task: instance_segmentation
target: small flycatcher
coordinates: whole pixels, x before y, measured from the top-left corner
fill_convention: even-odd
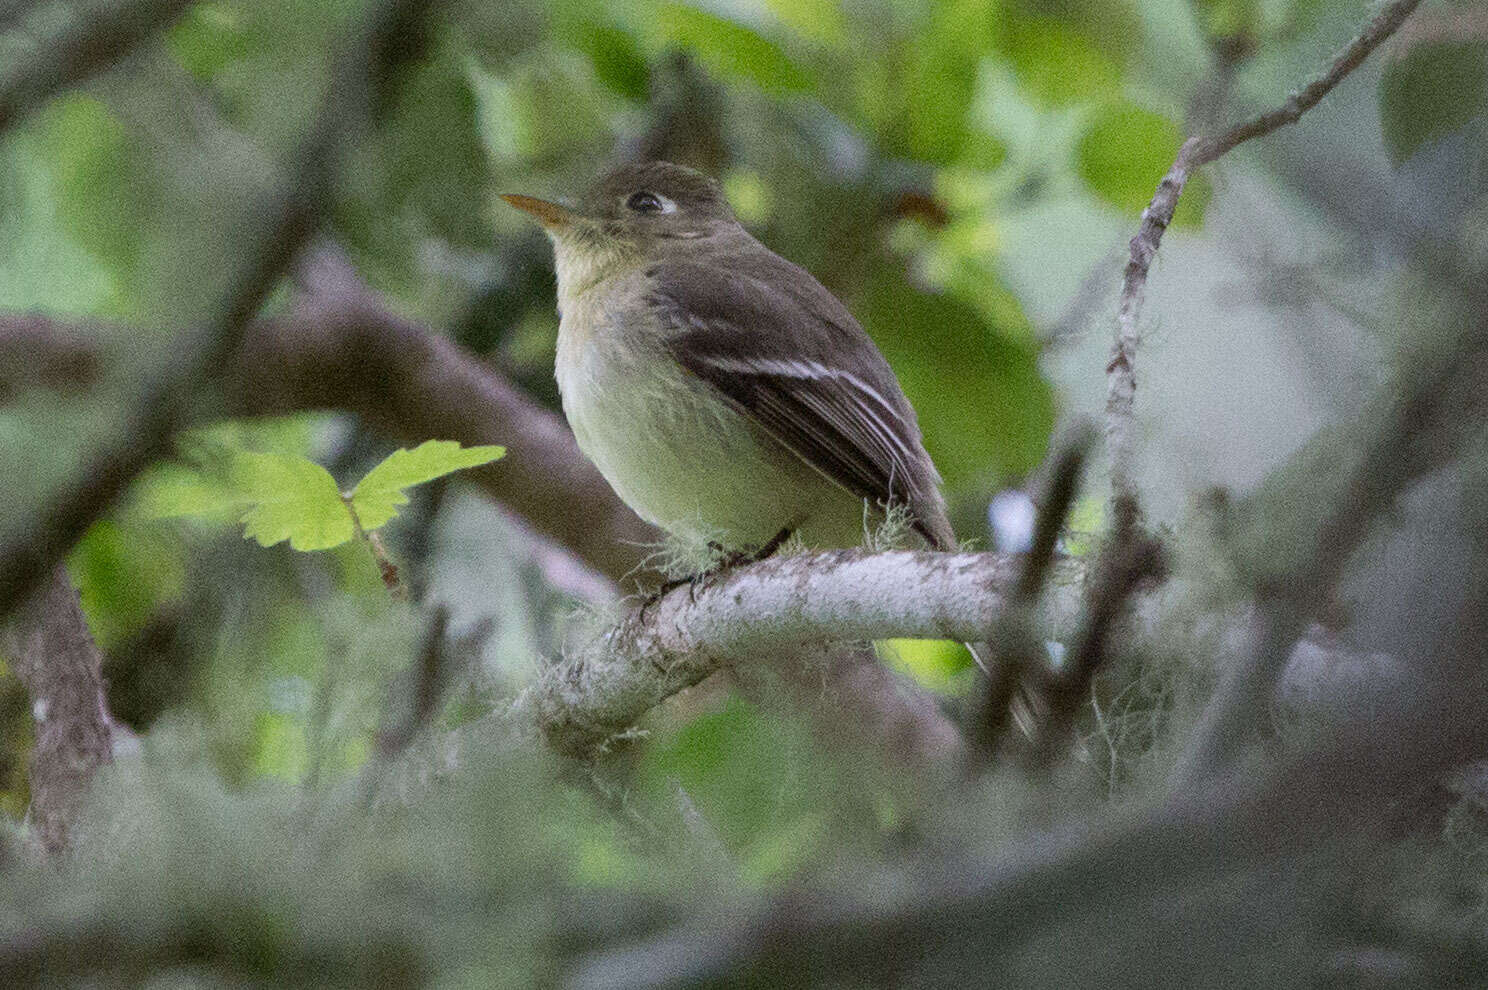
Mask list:
[[[805,270],[771,252],[742,228],[714,181],[693,170],[663,161],[622,167],[602,178],[574,209],[519,194],[502,198],[539,219],[554,242],[560,321],[555,370],[564,410],[580,446],[624,501],[644,519],[688,541],[711,541],[737,553],[775,547],[783,533],[798,532],[809,547],[856,547],[889,506],[903,506],[914,530],[935,549],[955,548],[936,469],[924,449],[916,417],[887,362],[848,310]]]

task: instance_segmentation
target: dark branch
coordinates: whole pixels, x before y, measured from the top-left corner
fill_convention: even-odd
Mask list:
[[[64,391],[86,388],[96,383],[100,373],[100,356],[94,341],[85,334],[58,325],[43,315],[14,314],[0,317],[0,403],[7,401],[13,394],[32,386]]]
[[[972,733],[984,756],[991,756],[1006,734],[1020,685],[1026,677],[1037,677],[1043,662],[1041,640],[1034,632],[1034,612],[1054,559],[1057,544],[1075,500],[1093,438],[1090,429],[1082,422],[1064,442],[1054,460],[1045,493],[1039,506],[1032,545],[1022,560],[1007,611],[989,636],[988,645],[992,656]]]
[[[63,567],[57,566],[48,584],[15,616],[5,644],[11,668],[27,691],[36,725],[36,742],[29,769],[31,826],[42,848],[51,855],[66,849],[78,813],[95,772],[111,761],[116,727],[107,710],[101,673],[102,656],[88,628],[76,593]]]
[[[56,35],[43,39],[32,56],[11,61],[0,73],[0,133],[9,128],[58,91],[111,67],[138,45],[172,24],[195,0],[126,0],[122,2],[97,4],[85,12],[73,12],[71,23]]]

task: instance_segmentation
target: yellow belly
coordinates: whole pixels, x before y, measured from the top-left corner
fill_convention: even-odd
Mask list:
[[[783,529],[795,530],[810,546],[850,546],[862,543],[865,527],[864,502],[822,476],[728,405],[710,386],[685,372],[658,345],[643,354],[637,346],[618,347],[611,332],[595,331],[559,366],[558,381],[566,415],[580,446],[623,500],[643,518],[692,544],[713,540],[731,549],[762,545]]]

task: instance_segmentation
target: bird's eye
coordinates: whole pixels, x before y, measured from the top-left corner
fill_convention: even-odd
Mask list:
[[[642,190],[635,192],[628,197],[625,204],[628,209],[641,213],[657,213],[664,212],[666,208],[662,198],[651,192]]]

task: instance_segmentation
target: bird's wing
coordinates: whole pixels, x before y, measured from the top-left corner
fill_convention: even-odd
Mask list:
[[[915,525],[934,546],[946,546],[951,539],[938,489],[939,477],[922,444],[916,417],[885,360],[843,306],[801,270],[772,256],[762,272],[759,267],[673,262],[651,270],[649,303],[667,325],[669,349],[681,366],[716,389],[736,407],[812,467],[853,494],[879,502],[906,504],[915,517]]]

